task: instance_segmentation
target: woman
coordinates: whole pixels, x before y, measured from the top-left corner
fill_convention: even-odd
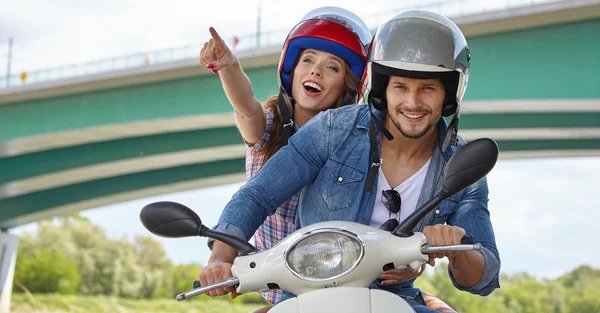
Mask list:
[[[269,97],[263,108],[253,93],[251,83],[243,71],[237,59],[213,28],[210,28],[212,39],[204,45],[200,57],[200,63],[220,76],[224,90],[234,109],[236,121],[241,134],[248,147],[246,161],[246,175],[248,179],[255,175],[265,162],[283,146],[291,134],[320,112],[327,109],[355,103],[361,95],[360,87],[364,73],[371,36],[369,29],[363,21],[351,12],[338,8],[318,8],[308,13],[290,32],[284,44],[279,63],[278,78],[280,89],[279,95]],[[254,235],[256,247],[261,250],[268,249],[296,230],[295,223],[295,212],[298,201],[298,193],[277,209],[276,213],[268,218]],[[275,290],[262,295],[271,303],[277,303],[283,294],[283,291]]]
[[[362,97],[362,88],[371,36],[369,29],[361,19],[349,11],[340,8],[324,7],[309,12],[289,33],[284,43],[278,69],[279,95],[269,97],[263,108],[253,93],[251,83],[243,71],[236,57],[227,46],[214,29],[210,28],[211,38],[204,46],[200,54],[200,63],[220,76],[224,90],[234,109],[236,121],[241,134],[248,147],[246,158],[246,178],[250,178],[258,172],[264,163],[284,145],[292,134],[320,112],[327,109],[355,103]],[[274,215],[268,217],[265,222],[254,235],[255,245],[260,250],[269,249],[281,240],[296,230],[295,217],[299,194],[296,194],[280,206]],[[419,275],[408,271],[391,271],[380,278],[392,284],[407,280]],[[272,304],[276,304],[283,298],[284,292],[280,290],[273,290],[262,294]],[[216,290],[211,296],[225,294]]]

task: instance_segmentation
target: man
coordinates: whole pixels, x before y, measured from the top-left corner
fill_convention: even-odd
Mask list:
[[[260,172],[237,192],[225,208],[216,229],[248,240],[269,214],[289,196],[302,189],[296,220],[298,228],[324,221],[339,220],[352,221],[384,229],[391,230],[419,206],[431,199],[442,184],[442,171],[447,161],[464,142],[457,134],[459,105],[466,88],[470,65],[470,53],[464,36],[454,23],[441,15],[425,11],[407,11],[396,16],[379,28],[373,39],[368,76],[370,82],[369,105],[356,105],[323,112],[308,123],[264,166]],[[456,288],[484,296],[499,287],[500,260],[487,207],[488,193],[486,178],[444,201],[414,229],[425,234],[428,244],[459,244],[466,234],[482,245],[481,251],[439,253],[430,256],[429,264],[434,265],[436,258],[448,257],[450,278]],[[413,287],[414,277],[402,278],[402,271],[395,271],[381,277],[370,286],[387,290],[405,298],[417,312],[436,312],[425,306],[420,291]],[[237,252],[221,242],[215,242],[209,263],[199,275],[202,286],[231,277],[230,266]],[[235,291],[229,288],[210,292],[212,296]],[[454,115],[449,127],[442,117]]]

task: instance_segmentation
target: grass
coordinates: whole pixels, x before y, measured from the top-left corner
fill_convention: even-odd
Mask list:
[[[248,313],[264,305],[257,304],[252,305],[233,302],[217,298],[210,298],[206,296],[200,296],[199,298],[182,301],[177,301],[174,299],[128,299],[96,296],[44,294],[30,295],[17,293],[13,293],[12,297],[11,312],[14,313],[88,313]]]

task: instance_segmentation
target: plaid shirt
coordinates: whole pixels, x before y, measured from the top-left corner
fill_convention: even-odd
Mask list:
[[[278,207],[275,214],[267,217],[266,221],[262,224],[254,235],[255,246],[261,251],[266,250],[271,248],[281,240],[296,230],[295,223],[295,218],[296,210],[298,205],[299,193],[297,193]],[[254,176],[260,169],[264,163],[264,157],[258,153],[269,139],[269,135],[273,120],[273,112],[267,110],[263,110],[266,120],[266,128],[265,132],[259,141],[255,145],[247,148],[245,169],[247,180]],[[282,290],[271,290],[267,292],[261,292],[264,298],[272,304],[275,304],[282,300],[284,293]]]

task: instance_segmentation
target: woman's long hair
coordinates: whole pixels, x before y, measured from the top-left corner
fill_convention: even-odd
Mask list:
[[[273,112],[273,122],[269,134],[269,138],[263,147],[257,153],[264,156],[264,165],[283,145],[283,125],[282,116],[278,106],[278,96],[270,96],[262,107]],[[343,99],[350,99],[349,103],[354,104],[357,100],[362,98],[362,94],[360,94],[359,85],[360,81],[358,77],[353,73],[348,64],[344,62],[346,70],[344,85],[342,93],[331,108],[337,108],[343,105]],[[292,81],[293,79],[293,70],[292,72]],[[291,99],[293,104],[295,102]]]

